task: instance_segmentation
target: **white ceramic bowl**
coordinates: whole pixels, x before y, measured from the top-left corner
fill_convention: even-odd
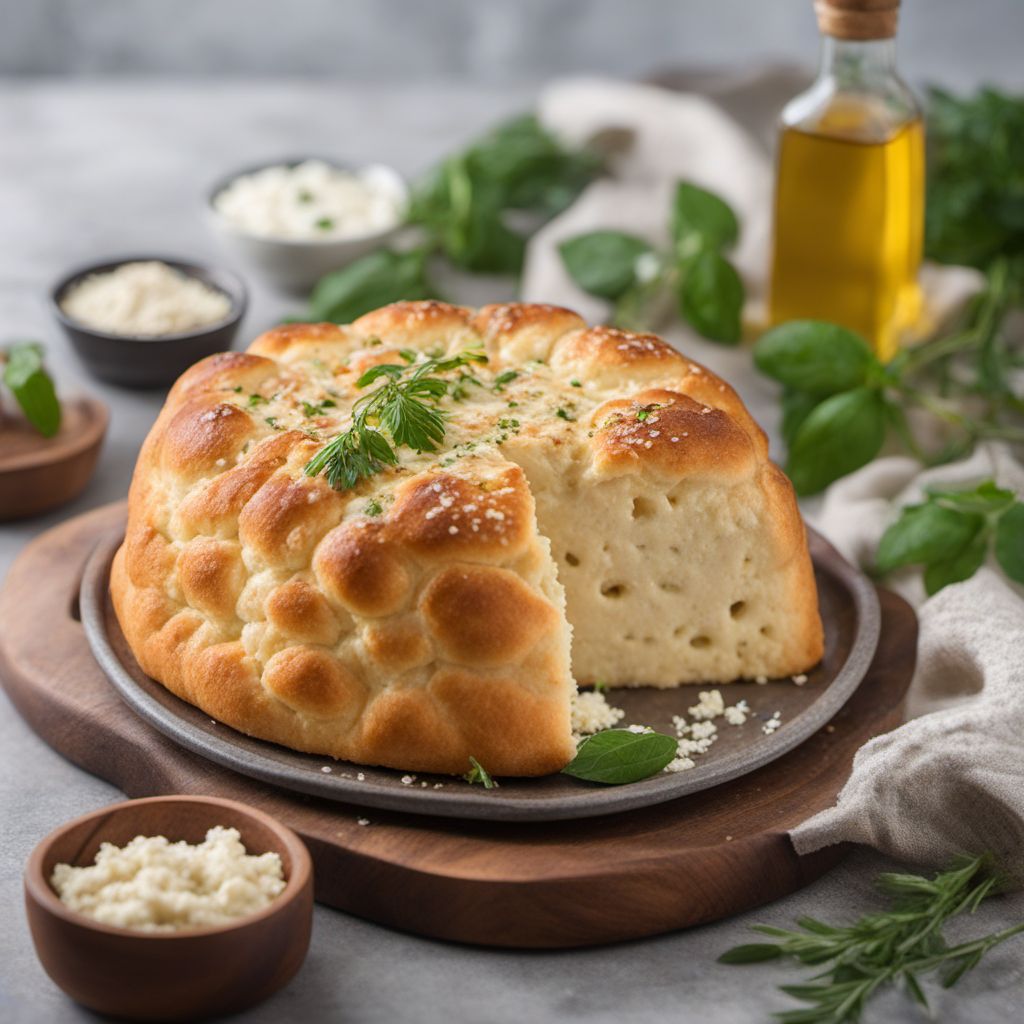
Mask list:
[[[320,278],[391,242],[404,229],[404,217],[388,229],[363,235],[335,238],[301,240],[277,238],[250,233],[229,222],[215,207],[215,198],[236,179],[268,167],[299,165],[309,159],[320,159],[334,167],[351,170],[351,166],[320,157],[307,156],[270,161],[241,169],[219,180],[207,194],[206,206],[209,219],[215,231],[232,254],[278,288],[293,293],[308,293]],[[408,203],[408,187],[399,174],[391,168],[383,168],[391,173]]]

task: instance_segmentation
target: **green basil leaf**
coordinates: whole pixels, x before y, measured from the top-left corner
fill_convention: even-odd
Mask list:
[[[946,508],[929,501],[925,503],[904,508],[899,518],[886,530],[881,539],[876,558],[877,569],[884,574],[904,565],[925,564],[951,560],[967,546],[981,529],[984,521],[981,516]]]
[[[743,964],[760,962],[780,958],[783,954],[782,948],[777,945],[765,943],[753,943],[736,946],[728,950],[719,957],[717,962],[725,964]]]
[[[349,323],[365,313],[396,301],[435,298],[436,294],[426,275],[426,253],[422,250],[400,252],[382,248],[321,279],[315,287],[310,300],[311,317],[315,320]]]
[[[782,414],[781,432],[787,445],[791,445],[800,427],[821,400],[818,396],[814,396],[803,392],[786,389],[783,393],[781,401]]]
[[[884,442],[886,431],[886,416],[884,399],[877,391],[866,388],[858,388],[826,398],[809,413],[797,430],[789,449],[787,471],[798,494],[807,495],[819,492],[835,480],[863,466],[876,457]]]
[[[923,579],[927,594],[931,596],[948,585],[971,578],[984,562],[988,547],[989,531],[980,528],[973,538],[958,552],[950,557],[934,561],[926,566]]]
[[[684,258],[692,255],[701,248],[721,249],[732,246],[738,238],[739,226],[736,216],[728,204],[715,194],[688,182],[678,182],[673,205],[671,228],[677,251]]]
[[[972,489],[966,490],[951,490],[928,487],[928,493],[933,501],[941,505],[963,511],[984,514],[995,513],[1008,508],[1014,503],[1015,495],[1013,491],[999,488],[991,479]]]
[[[642,780],[660,772],[676,757],[678,744],[674,737],[654,732],[637,733],[624,729],[608,729],[585,738],[579,745],[576,756],[561,772],[580,779],[607,784],[624,784]]]
[[[1017,502],[1001,516],[996,527],[995,550],[996,558],[1006,575],[1018,583],[1024,583],[1024,504]]]
[[[823,397],[858,387],[867,382],[870,368],[878,363],[866,341],[856,333],[834,324],[811,320],[797,320],[785,323],[765,333],[754,346],[754,361],[760,371],[792,389]]]
[[[739,343],[741,335],[741,316],[744,298],[744,287],[736,269],[723,257],[713,250],[704,250],[684,268],[679,297],[681,316],[705,338],[731,344]]]
[[[640,257],[653,252],[651,246],[641,238],[619,231],[599,230],[574,237],[559,244],[559,250],[564,266],[577,285],[590,294],[615,301],[627,292],[636,282],[636,263]]]
[[[40,344],[33,342],[13,344],[7,352],[3,375],[4,382],[11,391],[29,423],[46,438],[55,436],[60,428],[62,413],[53,382],[43,366],[43,351]]]

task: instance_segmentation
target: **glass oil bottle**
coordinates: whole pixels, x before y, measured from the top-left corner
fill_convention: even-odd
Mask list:
[[[819,76],[808,90],[791,101],[782,112],[776,184],[769,314],[773,325],[792,319],[821,319],[837,323],[863,334],[883,361],[891,359],[922,313],[918,274],[922,254],[924,197],[924,135],[921,113],[914,96],[897,74],[894,41],[899,0],[817,0],[816,9],[823,40]]]

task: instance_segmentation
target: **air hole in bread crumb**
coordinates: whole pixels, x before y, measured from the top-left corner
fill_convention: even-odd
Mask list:
[[[642,638],[642,642],[646,645],[652,645],[656,643],[656,639],[651,636],[646,636]]]
[[[675,555],[680,555],[682,550],[677,546],[673,545],[668,548],[670,552]]]
[[[769,638],[773,635],[772,627],[768,625],[761,626],[759,631],[762,636]]]
[[[690,647],[701,649],[709,647],[711,644],[711,639],[705,635],[700,635],[693,637],[690,641]]]
[[[565,555],[565,562],[570,566],[574,567],[580,565],[580,559],[574,554],[568,551]]]
[[[667,500],[670,507],[676,507],[678,503],[678,499],[672,495],[668,495]]]
[[[678,626],[673,631],[673,636],[677,638],[681,638],[686,634],[687,630],[687,626]]]
[[[656,514],[654,504],[647,498],[638,496],[633,499],[632,513],[633,519],[640,519],[653,517]]]
[[[618,598],[624,595],[627,589],[624,583],[606,583],[601,586],[601,594],[606,597],[613,598]]]
[[[668,593],[680,593],[682,589],[679,584],[671,582],[660,582],[658,585],[661,590]]]
[[[740,600],[735,602],[731,605],[729,610],[730,616],[734,619],[740,619],[744,614],[747,607],[745,601]]]

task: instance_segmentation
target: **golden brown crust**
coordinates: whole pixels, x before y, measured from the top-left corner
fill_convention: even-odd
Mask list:
[[[418,771],[464,772],[471,754],[495,774],[541,774],[559,769],[572,755],[567,625],[549,547],[538,526],[535,483],[548,474],[582,502],[585,488],[632,488],[663,497],[704,487],[732,523],[755,530],[773,594],[788,605],[773,646],[765,647],[771,669],[803,670],[821,655],[821,630],[803,527],[788,480],[768,462],[765,438],[728,385],[654,336],[588,326],[572,311],[553,306],[506,304],[471,310],[439,302],[398,303],[366,315],[351,325],[293,324],[267,331],[246,352],[217,355],[194,366],[177,382],[140,455],[130,492],[127,538],[112,567],[111,594],[125,634],[143,669],[178,695],[237,729],[302,750]],[[303,470],[327,439],[347,427],[359,377],[370,365],[482,347],[490,362],[459,379],[459,396],[446,399],[447,435],[438,453],[400,452],[401,463],[341,492]]]

